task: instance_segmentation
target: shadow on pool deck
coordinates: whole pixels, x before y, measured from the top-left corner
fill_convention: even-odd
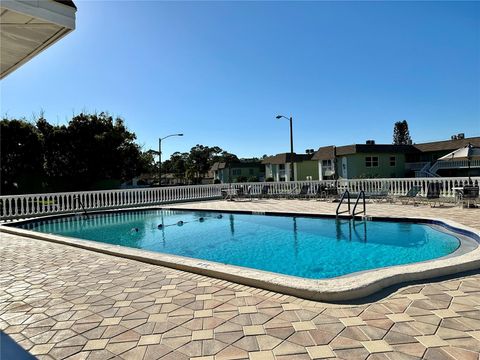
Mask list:
[[[403,282],[398,284],[393,285],[378,291],[373,294],[366,297],[361,298],[347,301],[338,301],[326,302],[331,304],[350,305],[360,305],[367,304],[379,301],[385,299],[398,291],[403,290],[407,287],[417,285],[424,285],[432,283],[437,283],[449,280],[457,279],[468,276],[476,275],[480,274],[480,269],[470,271],[433,278],[426,279],[422,280]]]

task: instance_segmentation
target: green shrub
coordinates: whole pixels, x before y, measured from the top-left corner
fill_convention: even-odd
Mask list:
[[[238,176],[235,181],[235,182],[240,183],[247,182],[247,177],[245,176]]]

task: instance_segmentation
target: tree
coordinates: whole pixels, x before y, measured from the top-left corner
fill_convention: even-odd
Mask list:
[[[223,151],[220,147],[216,146],[211,147],[197,144],[196,146],[191,148],[186,164],[189,176],[186,176],[195,183],[199,183],[201,180],[209,170],[215,161],[219,159]]]
[[[186,179],[192,183],[199,183],[205,176],[215,162],[224,162],[228,163],[240,161],[237,156],[224,150],[217,146],[208,146],[197,144],[196,146],[192,147],[189,153],[184,153],[176,152],[171,155],[170,159],[163,162],[162,164],[162,168],[166,172],[174,174],[176,178],[181,180]]]
[[[395,123],[394,127],[393,140],[393,144],[398,145],[406,145],[411,144],[412,141],[409,133],[408,124],[406,120],[402,120],[404,121],[399,121]]]
[[[45,138],[47,143],[53,144],[52,156],[48,156],[48,151],[46,155],[48,172],[52,177],[59,176],[60,182],[51,179],[56,183],[65,184],[66,180],[76,189],[88,189],[95,188],[99,182],[108,182],[112,184],[130,179],[145,171],[151,164],[151,157],[142,153],[140,147],[135,143],[136,135],[126,129],[123,119],[119,118],[114,119],[106,113],[96,114],[81,114],[74,116],[66,127],[54,127],[53,132],[43,125]],[[63,154],[66,160],[61,162],[51,161]],[[53,137],[48,142],[48,136]],[[50,144],[47,148],[51,148]]]
[[[185,175],[189,153],[184,153],[176,152],[171,155],[170,159],[162,163],[162,167],[166,173],[170,173],[174,174],[175,178],[181,180],[185,179]]]
[[[62,179],[69,178],[74,176],[74,167],[70,157],[71,152],[72,152],[70,139],[67,127],[65,126],[53,126],[45,119],[42,117],[37,120],[36,125],[37,128],[42,137],[43,145],[43,169],[47,177],[52,181],[57,178]]]
[[[198,181],[197,174],[194,168],[192,167],[187,167],[185,173],[185,177],[189,182],[190,183],[194,183]]]
[[[0,123],[1,149],[0,147],[1,160],[1,181],[0,192],[2,195],[9,194],[17,194],[41,191],[44,180],[43,157],[43,143],[40,134],[34,125],[24,120],[9,120],[3,119]]]
[[[158,168],[155,163],[154,154],[148,151],[144,152],[140,152],[140,166],[143,170],[143,172],[150,173],[154,173],[158,172]]]
[[[220,162],[231,163],[240,161],[236,155],[223,150],[219,153],[221,154],[212,156],[211,163]]]
[[[114,119],[106,113],[94,114],[81,114],[73,117],[67,125],[51,125],[42,115],[34,125],[23,120],[1,120],[1,130],[2,194],[47,191],[86,190],[107,187],[111,188],[123,181],[127,180],[153,168],[153,158],[151,154],[143,153],[137,143],[135,133],[129,132],[121,118]]]

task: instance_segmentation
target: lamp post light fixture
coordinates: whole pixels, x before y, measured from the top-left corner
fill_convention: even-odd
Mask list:
[[[181,133],[177,133],[179,134],[171,134],[159,139],[159,149],[158,153],[159,157],[159,186],[161,186],[161,182],[162,172],[161,168],[162,164],[162,154],[161,147],[162,141],[170,137],[178,136],[182,136],[185,134]]]
[[[277,115],[275,119],[279,119],[283,118],[289,120],[290,126],[290,181],[294,181],[294,160],[293,141],[293,120],[292,116],[288,117],[287,117],[283,115]]]

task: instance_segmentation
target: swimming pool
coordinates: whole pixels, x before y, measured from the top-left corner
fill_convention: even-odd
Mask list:
[[[201,211],[187,211],[157,209],[152,210],[113,212],[90,215],[88,219],[83,216],[73,216],[29,222],[17,225],[24,229],[134,248],[175,255],[310,279],[328,279],[363,271],[426,261],[448,256],[457,250],[460,244],[459,238],[454,233],[442,231],[440,227],[432,224],[409,221],[355,221],[348,219],[325,218],[300,215],[291,216],[281,215],[259,215],[240,213]]]

